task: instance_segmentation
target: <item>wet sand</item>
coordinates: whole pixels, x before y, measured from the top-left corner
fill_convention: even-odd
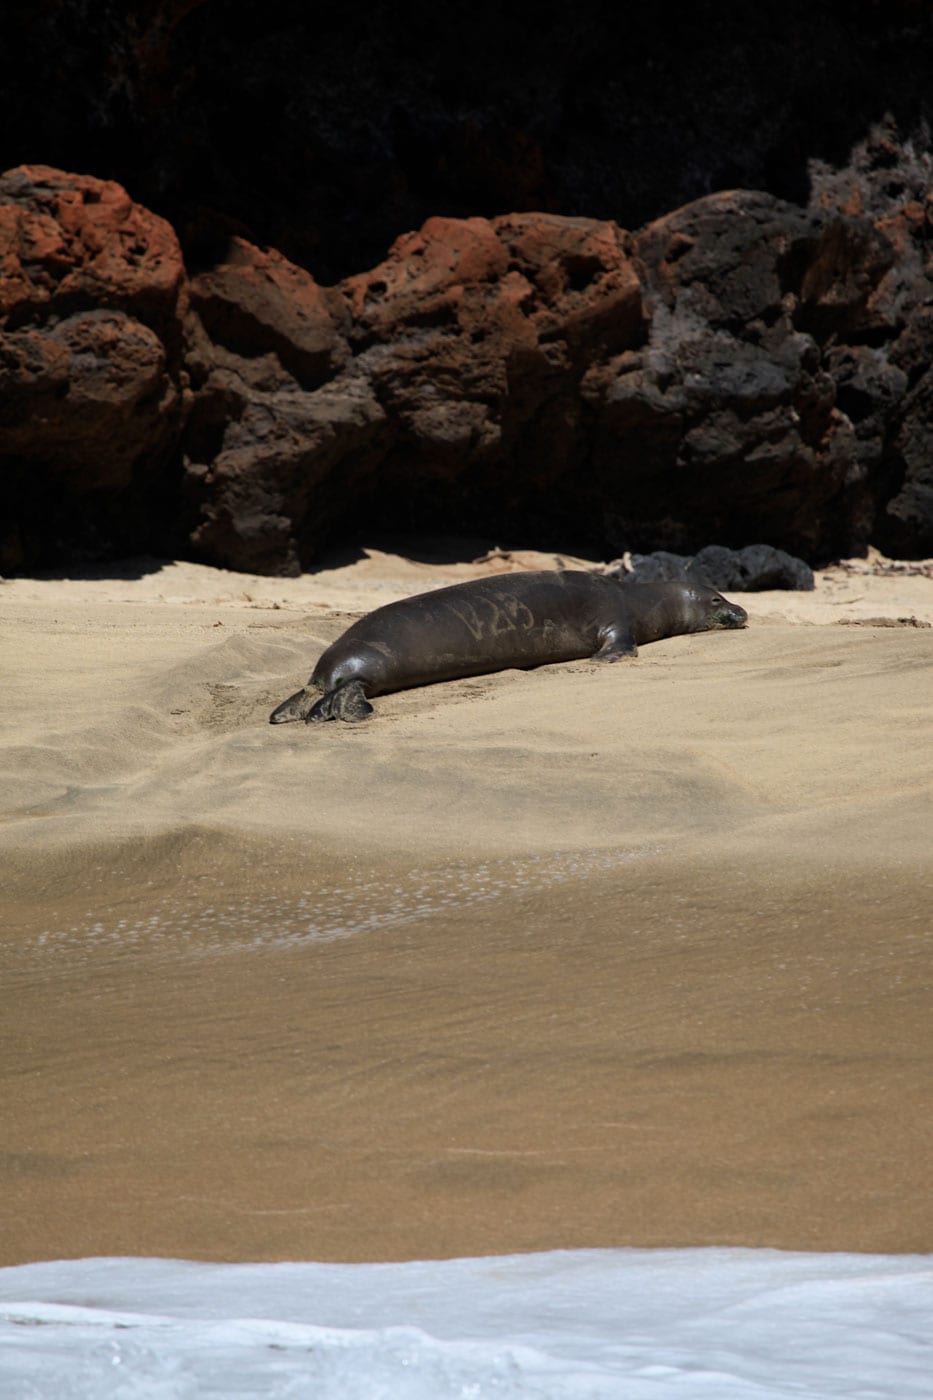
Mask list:
[[[493,894],[436,912],[450,881],[420,879],[425,915],[393,922],[390,895],[381,926],[346,937],[305,932],[314,885],[256,900],[263,912],[239,909],[234,947],[224,909],[232,886],[200,890],[215,912],[186,935],[187,892],[165,888],[157,901],[98,907],[96,943],[71,935],[27,956],[28,931],[19,932],[20,964],[4,981],[3,1263],[41,1257],[130,1253],[218,1259],[390,1259],[608,1245],[745,1244],[829,1250],[925,1251],[933,1247],[933,1043],[928,929],[929,888],[889,875],[795,882],[740,868],[724,891],[719,868],[678,871],[650,860],[548,885],[546,871],[526,873],[527,893],[513,892],[514,870],[492,869]]]
[[[24,582],[3,601],[4,625],[18,630],[2,733],[0,862],[6,894],[0,952],[1,1037],[0,1264],[75,1255],[153,1254],[212,1259],[384,1260],[589,1246],[727,1244],[892,1252],[933,1250],[933,984],[929,839],[931,631],[891,624],[905,608],[867,585],[861,602],[836,577],[809,604],[879,619],[868,626],[806,625],[801,596],[761,595],[748,631],[660,642],[627,668],[549,667],[384,698],[370,725],[269,728],[267,709],[302,681],[318,646],[345,627],[355,582],[344,573],[315,600],[231,599],[221,578],[217,598],[151,598],[145,579],[135,602]],[[362,589],[353,615],[412,585],[401,569]],[[899,583],[921,621],[933,586],[923,578]]]

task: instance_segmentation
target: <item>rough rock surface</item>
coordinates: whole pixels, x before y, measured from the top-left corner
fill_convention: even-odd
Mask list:
[[[356,485],[359,463],[377,459],[367,450],[371,432],[384,417],[363,379],[342,375],[349,359],[347,309],[339,293],[319,287],[311,276],[272,250],[267,252],[234,237],[221,262],[191,279],[191,310],[185,322],[186,363],[194,391],[194,403],[183,440],[185,534],[198,555],[251,571],[293,573],[308,559]],[[336,508],[327,504],[334,493],[330,473],[340,474]]]
[[[234,294],[230,266],[193,278],[188,360],[196,397],[185,441],[191,540],[201,555],[238,567],[294,573],[309,561],[335,521],[358,531],[366,522],[376,528],[513,529],[517,511],[530,511],[545,523],[557,510],[555,492],[566,491],[585,451],[578,386],[592,355],[614,351],[643,337],[640,282],[628,252],[631,240],[614,225],[538,214],[487,220],[430,219],[421,230],[398,239],[385,262],[327,294],[309,289],[301,336],[325,347],[316,375],[300,377],[295,363],[294,308],[283,306],[274,340],[267,325],[248,327],[243,305],[256,306],[254,283]],[[222,282],[241,309],[217,315],[215,288]],[[244,268],[247,244],[236,241],[237,269]],[[252,267],[263,255],[251,249]]]
[[[874,542],[893,556],[924,557],[933,553],[933,176],[933,155],[929,148],[901,141],[891,120],[879,124],[855,148],[845,168],[837,170],[815,162],[811,206],[818,211],[838,215],[837,226],[870,228],[882,251],[872,259],[881,276],[872,276],[864,294],[859,294],[860,260],[850,267],[848,284],[854,312],[838,345],[829,347],[826,361],[836,383],[839,404],[854,426],[858,466],[869,480],[876,517],[871,533]],[[832,268],[825,269],[824,281],[828,283]]]
[[[817,170],[809,209],[754,190],[710,194],[630,234],[611,221],[523,212],[489,219],[436,217],[396,241],[383,262],[328,289],[279,253],[232,234],[186,274],[173,230],[110,183],[31,166],[0,179],[0,496],[6,569],[140,549],[182,551],[228,567],[273,573],[297,573],[328,538],[396,530],[472,534],[608,557],[630,550],[693,553],[710,544],[738,550],[757,542],[818,562],[877,544],[909,557],[933,554],[933,371],[933,210],[929,161],[879,127],[848,171]]]
[[[814,574],[805,562],[767,545],[752,545],[736,551],[720,546],[708,546],[693,556],[682,556],[664,551],[655,551],[647,555],[631,554],[626,556],[624,566],[610,567],[607,571],[640,582],[652,582],[660,580],[682,580],[699,582],[724,591],[753,592],[774,589],[809,591],[814,588]]]
[[[188,400],[180,331],[186,293],[185,271],[176,235],[165,221],[133,203],[121,187],[89,176],[68,175],[42,166],[24,166],[4,175],[0,185],[0,568],[50,563],[85,553],[95,556],[149,543],[149,525],[154,502],[178,493],[172,477]]]
[[[835,407],[834,386],[814,337],[797,328],[805,302],[803,280],[818,258],[822,234],[816,219],[763,193],[733,192],[710,196],[649,225],[637,239],[651,313],[651,331],[645,349],[593,366],[583,387],[597,417],[593,469],[610,511],[606,529],[614,546],[682,550],[710,540],[733,545],[756,534],[806,556],[840,547],[831,533],[850,534],[854,523],[845,487],[852,451],[850,426]]]

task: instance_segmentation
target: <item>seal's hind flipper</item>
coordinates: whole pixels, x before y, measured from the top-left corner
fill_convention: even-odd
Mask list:
[[[291,696],[276,708],[270,715],[270,723],[276,724],[299,720],[307,720],[311,710],[315,703],[315,691],[304,688]]]
[[[352,723],[363,721],[373,714],[373,706],[366,700],[363,681],[353,680],[336,687],[316,702],[305,717],[307,722],[321,722],[333,719],[337,719]]]
[[[601,645],[591,659],[603,663],[612,663],[625,658],[632,658],[637,656],[637,647],[630,627],[626,625],[608,629],[600,635]]]

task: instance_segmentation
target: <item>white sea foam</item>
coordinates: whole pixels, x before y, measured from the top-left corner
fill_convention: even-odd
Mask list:
[[[160,894],[157,913],[144,916],[124,910],[90,924],[52,925],[30,936],[0,932],[0,953],[8,976],[24,968],[30,975],[54,958],[57,968],[76,955],[131,953],[135,960],[145,955],[207,957],[272,948],[292,948],[377,933],[441,915],[453,908],[462,911],[492,905],[513,895],[552,889],[598,875],[616,873],[647,855],[647,850],[586,850],[475,863],[462,861],[431,869],[411,870],[406,884],[388,888],[383,880],[363,879],[333,886],[323,883],[301,893],[283,895],[275,891],[252,896],[237,887],[226,900],[220,888],[205,902],[200,894],[186,900],[174,894]]]
[[[933,1257],[787,1253],[767,1250],[693,1249],[689,1250],[596,1250],[382,1265],[286,1264],[213,1265],[154,1259],[95,1259],[33,1264],[0,1270],[0,1395],[9,1400],[185,1400],[191,1397],[261,1397],[265,1400],[477,1400],[525,1397],[584,1400],[929,1400],[933,1393]]]

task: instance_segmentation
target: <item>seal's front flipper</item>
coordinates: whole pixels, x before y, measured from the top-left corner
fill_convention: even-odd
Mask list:
[[[270,716],[270,723],[276,724],[299,720],[307,720],[315,703],[315,692],[304,688],[294,694],[276,708]]]
[[[366,700],[363,681],[354,680],[345,683],[328,692],[314,704],[305,717],[307,722],[321,722],[333,719],[338,719],[348,722],[359,722],[368,718],[373,714],[373,706]]]
[[[637,647],[631,629],[627,628],[615,628],[600,635],[601,646],[593,656],[592,660],[600,662],[611,663],[626,658],[633,658],[637,656]]]

